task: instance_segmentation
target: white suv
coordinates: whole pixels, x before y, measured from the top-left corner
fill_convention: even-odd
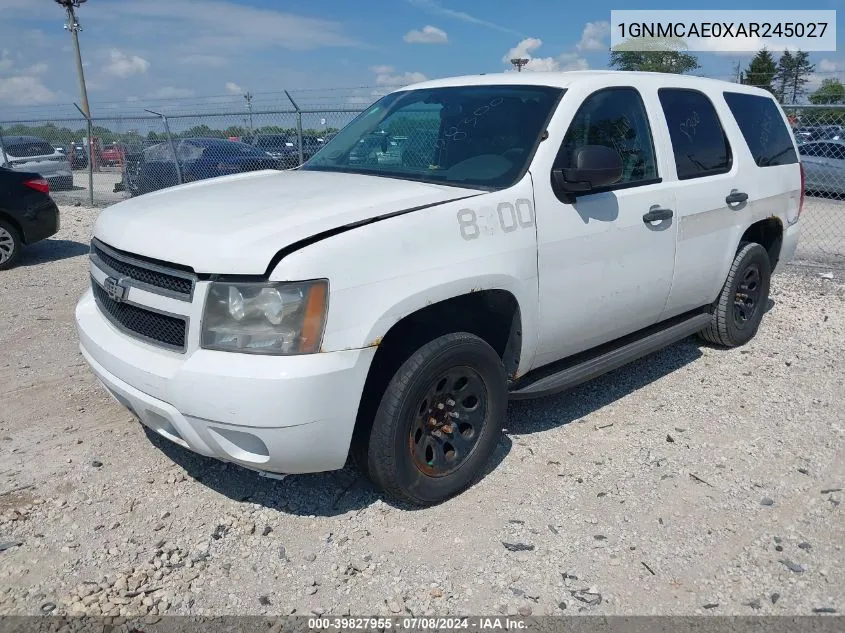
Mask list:
[[[243,173],[180,186],[124,201],[101,213],[91,247],[91,287],[76,308],[82,353],[108,390],[150,429],[193,451],[268,473],[302,473],[342,468],[350,453],[373,481],[392,496],[422,505],[440,502],[478,478],[501,436],[508,398],[535,397],[563,390],[694,333],[719,346],[741,346],[754,336],[766,309],[771,273],[795,253],[803,195],[800,165],[784,114],[768,92],[742,85],[676,75],[587,71],[470,76],[425,82],[389,94],[367,109],[298,170]]]

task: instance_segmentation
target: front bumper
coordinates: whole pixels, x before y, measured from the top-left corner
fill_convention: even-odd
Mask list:
[[[274,357],[230,353],[198,349],[187,354],[167,351],[126,336],[102,316],[89,289],[76,306],[76,319],[82,354],[106,389],[148,428],[192,451],[262,471],[281,473],[317,472],[342,468],[346,460],[360,399],[375,348],[287,357]]]

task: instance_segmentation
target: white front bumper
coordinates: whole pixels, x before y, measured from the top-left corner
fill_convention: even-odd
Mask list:
[[[280,473],[316,472],[341,468],[346,460],[363,387],[376,347],[289,357],[249,355],[197,349],[186,354],[167,351],[134,339],[118,330],[102,316],[89,289],[77,305],[76,315],[81,351],[99,379],[119,402],[131,410],[146,427],[193,451],[258,470]]]

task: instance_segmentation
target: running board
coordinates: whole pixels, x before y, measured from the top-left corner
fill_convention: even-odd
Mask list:
[[[550,395],[576,386],[668,346],[702,330],[711,322],[710,314],[698,313],[679,322],[675,322],[641,337],[567,366],[554,373],[532,380],[529,373],[513,386],[509,394],[510,399],[526,399]],[[527,384],[521,387],[521,383],[527,380]],[[576,358],[584,355],[579,353]]]

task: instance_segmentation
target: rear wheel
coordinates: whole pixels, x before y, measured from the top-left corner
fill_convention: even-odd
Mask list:
[[[0,220],[0,270],[11,268],[16,262],[20,254],[22,244],[20,236],[15,228],[8,222]]]
[[[499,355],[482,339],[467,333],[454,333],[437,338],[418,349],[400,367],[387,386],[376,413],[366,448],[366,471],[375,484],[397,499],[424,506],[442,502],[472,484],[482,473],[500,438],[506,413],[507,399],[505,372]]]
[[[711,324],[699,334],[707,342],[728,347],[733,347],[745,344],[755,336],[768,303],[771,273],[771,264],[766,249],[758,243],[743,242],[738,249],[723,288],[711,311]]]

